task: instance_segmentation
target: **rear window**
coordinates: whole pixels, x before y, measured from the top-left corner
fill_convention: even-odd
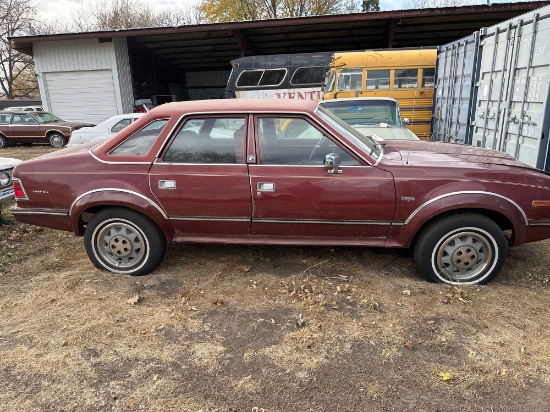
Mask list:
[[[158,119],[150,123],[126,140],[116,148],[110,152],[110,155],[144,155],[148,152],[168,121],[168,119]]]

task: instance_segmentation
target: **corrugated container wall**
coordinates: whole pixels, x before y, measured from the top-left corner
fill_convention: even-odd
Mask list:
[[[478,50],[471,67],[475,83],[466,121],[461,115],[463,109],[453,111],[454,98],[450,98],[443,70],[436,83],[443,86],[435,93],[446,97],[438,102],[434,99],[434,115],[432,130],[435,139],[450,141],[458,124],[463,136],[458,141],[480,147],[507,152],[522,162],[541,169],[548,170],[548,141],[550,125],[549,95],[550,77],[550,48],[546,43],[550,33],[550,6],[548,6],[480,31],[480,38]],[[439,49],[444,61],[445,45]]]
[[[436,67],[436,82],[433,108],[434,118],[432,126],[432,140],[443,141],[450,141],[471,144],[471,120],[475,92],[476,72],[479,48],[479,33],[477,32],[472,35],[438,48]]]

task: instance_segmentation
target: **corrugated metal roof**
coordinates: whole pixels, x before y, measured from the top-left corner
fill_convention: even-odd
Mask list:
[[[107,41],[115,37],[128,37],[129,45],[142,50],[184,71],[227,69],[230,60],[248,55],[355,50],[392,47],[396,48],[441,45],[468,35],[474,31],[550,4],[550,1],[539,1],[445,8],[405,10],[255,21],[193,25],[177,27],[145,28],[111,31],[75,33],[11,38],[12,47],[32,55],[32,44],[36,42],[91,38]]]

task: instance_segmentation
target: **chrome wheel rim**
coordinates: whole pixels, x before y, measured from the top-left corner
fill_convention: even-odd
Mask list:
[[[52,146],[57,148],[62,147],[64,142],[64,138],[60,135],[58,134],[54,134],[50,136],[50,142]]]
[[[145,258],[147,254],[147,244],[146,239],[142,231],[138,228],[126,221],[118,220],[103,225],[97,228],[94,234],[96,253],[101,260],[116,269],[126,271],[138,268]]]
[[[487,232],[479,230],[467,229],[460,229],[450,234],[448,234],[439,241],[437,246],[434,251],[434,262],[438,275],[443,281],[453,283],[469,283],[478,282],[489,275],[496,262],[496,257],[493,257],[493,244],[496,251],[496,242]]]

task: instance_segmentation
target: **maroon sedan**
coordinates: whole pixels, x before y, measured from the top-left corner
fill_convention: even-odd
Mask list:
[[[498,273],[504,262],[507,247],[550,238],[550,177],[503,153],[455,144],[395,140],[379,143],[357,132],[312,101],[252,100],[238,99],[165,104],[151,111],[111,139],[96,146],[75,147],[18,164],[14,171],[17,206],[11,211],[20,222],[73,232],[84,237],[87,254],[97,268],[139,276],[152,272],[163,258],[168,242],[206,242],[254,244],[374,246],[392,248],[413,247],[418,270],[426,279],[454,284],[485,284]]]

